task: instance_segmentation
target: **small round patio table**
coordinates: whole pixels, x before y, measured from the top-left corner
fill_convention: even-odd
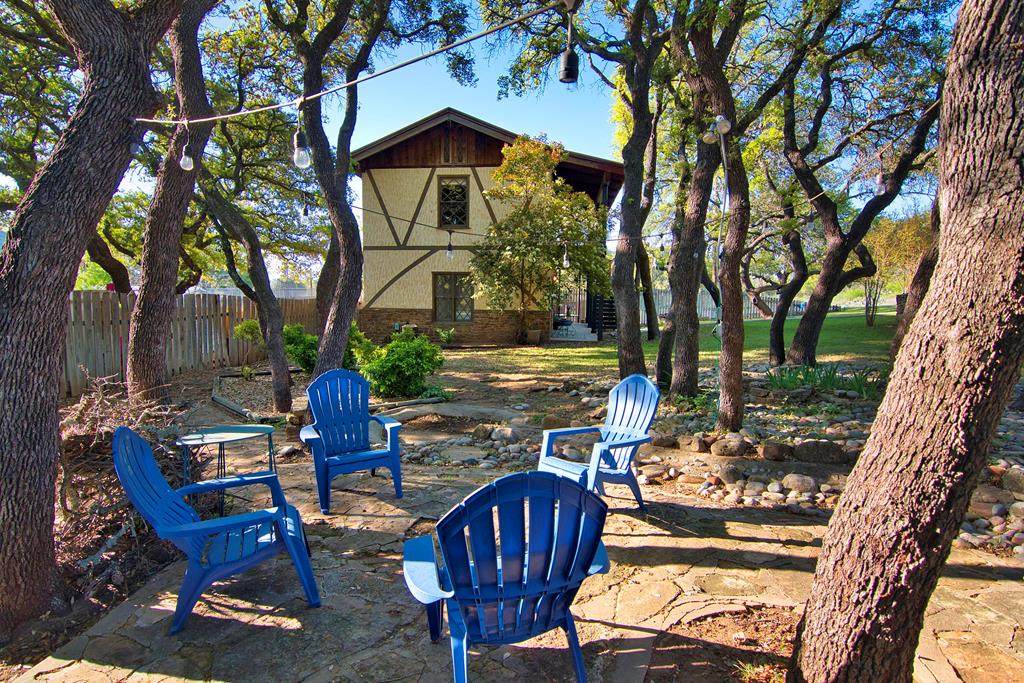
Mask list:
[[[225,448],[226,444],[260,438],[266,435],[268,447],[268,457],[269,471],[276,472],[276,466],[273,442],[274,427],[269,425],[222,425],[203,429],[179,438],[175,442],[182,450],[183,481],[186,486],[191,480],[191,459],[206,447],[217,446],[217,478],[226,477],[226,467]],[[223,514],[224,502],[224,493],[220,493],[220,513]]]

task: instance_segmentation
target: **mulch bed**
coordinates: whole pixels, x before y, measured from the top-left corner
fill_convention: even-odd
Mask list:
[[[238,377],[222,377],[220,394],[253,412],[266,415],[277,414],[273,402],[273,392],[272,379],[270,375],[256,375],[249,379]],[[293,399],[304,396],[305,390],[311,379],[309,374],[302,372],[292,372],[292,395]],[[254,366],[253,370],[260,371],[267,370],[266,366]]]

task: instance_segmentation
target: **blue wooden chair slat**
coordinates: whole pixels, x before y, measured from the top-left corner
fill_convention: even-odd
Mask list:
[[[606,420],[600,427],[545,430],[538,469],[578,481],[589,488],[603,493],[603,483],[620,483],[629,486],[640,508],[644,506],[639,484],[633,474],[631,464],[639,446],[650,441],[648,431],[657,411],[661,393],[646,376],[635,374],[621,381],[610,392]],[[600,439],[594,446],[589,463],[574,463],[555,456],[555,443],[558,437],[589,432],[599,433]]]
[[[444,516],[435,527],[442,562],[437,559],[431,536],[410,539],[405,545],[404,576],[414,597],[426,605],[431,640],[440,638],[443,607],[447,603],[455,682],[467,681],[467,648],[474,644],[496,645],[519,642],[555,628],[565,628],[578,681],[587,680],[570,608],[584,578],[608,570],[607,556],[600,541],[608,505],[578,482],[552,473],[535,471],[508,475],[480,488]]]
[[[113,445],[115,471],[130,501],[161,538],[168,539],[186,554],[188,562],[169,631],[174,634],[181,629],[202,593],[213,582],[241,572],[285,551],[290,555],[310,606],[319,606],[320,598],[311,567],[299,512],[287,504],[275,473],[263,473],[199,482],[174,491],[159,470],[148,443],[130,429],[121,426],[115,431]],[[269,486],[275,507],[260,511],[203,521],[185,499],[189,494],[257,484]]]
[[[337,475],[367,470],[374,473],[377,467],[387,467],[391,472],[397,498],[402,498],[400,458],[399,423],[392,418],[369,415],[369,383],[358,374],[347,370],[337,369],[324,373],[315,379],[307,389],[308,403],[313,416],[313,424],[302,428],[299,438],[312,450],[321,512],[327,514],[330,508],[330,482]],[[386,433],[387,445],[386,449],[370,450],[369,421],[379,422]]]

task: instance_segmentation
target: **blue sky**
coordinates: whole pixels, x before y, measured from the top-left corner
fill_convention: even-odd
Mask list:
[[[614,126],[610,120],[611,93],[594,75],[581,68],[580,83],[569,85],[559,83],[554,71],[546,88],[523,97],[512,96],[498,101],[497,78],[507,72],[511,58],[508,54],[488,57],[483,50],[477,50],[476,73],[479,81],[475,87],[465,87],[453,80],[445,70],[443,57],[434,57],[360,85],[360,109],[352,148],[366,144],[436,111],[449,106],[515,132],[533,135],[546,134],[550,141],[562,143],[569,150],[610,158],[618,158],[612,140]],[[331,97],[328,108],[329,116],[328,133],[333,139],[340,124],[342,97]],[[417,48],[406,48],[397,53],[377,58],[377,67],[382,68],[419,54]]]

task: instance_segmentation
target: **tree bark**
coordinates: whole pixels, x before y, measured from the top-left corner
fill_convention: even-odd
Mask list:
[[[925,609],[960,525],[1024,358],[1024,236],[1019,219],[1024,213],[1024,187],[1020,165],[1024,150],[1024,118],[992,114],[1024,110],[1024,71],[1020,67],[1019,46],[1024,39],[1024,2],[1020,0],[968,0],[961,7],[948,60],[948,85],[942,107],[940,131],[941,245],[932,284],[906,335],[870,437],[837,508],[826,534],[789,674],[790,682],[882,681],[909,683]]]
[[[214,181],[204,174],[204,181],[201,186],[203,197],[222,225],[234,234],[235,238],[246,247],[248,271],[252,284],[251,290],[255,298],[260,326],[262,330],[270,366],[275,410],[280,413],[288,413],[292,406],[290,370],[283,340],[284,319],[279,300],[272,289],[270,276],[267,270],[258,233],[244,216],[219,192]]]
[[[703,276],[706,272],[705,254],[706,250],[705,226],[708,205],[713,187],[713,178],[720,161],[717,147],[698,143],[696,159],[689,177],[685,199],[678,188],[674,222],[675,241],[671,252],[668,276],[672,298],[672,315],[675,325],[675,333],[672,378],[670,393],[683,396],[694,396],[698,393],[699,375],[699,346],[700,324],[698,309],[699,290]],[[698,107],[701,100],[695,96],[694,100]]]
[[[48,160],[33,179],[14,214],[11,229],[0,253],[0,490],[0,529],[4,529],[0,554],[0,642],[6,639],[15,625],[47,609],[55,566],[53,539],[54,485],[59,444],[58,403],[62,359],[68,324],[67,303],[83,253],[131,160],[130,143],[139,128],[133,118],[150,115],[160,103],[150,83],[149,56],[181,5],[174,0],[148,0],[130,14],[116,10],[106,0],[47,0],[46,5],[64,36],[73,47],[82,69],[82,94]]]
[[[645,245],[641,242],[637,254],[637,262],[636,267],[639,274],[643,295],[643,299],[647,321],[647,340],[657,339],[659,335],[659,327],[657,307],[654,296],[651,272],[651,261]]]
[[[129,294],[132,290],[129,272],[123,263],[113,256],[107,244],[99,234],[95,234],[86,245],[86,251],[90,259],[104,270],[110,276],[115,291],[121,294]]]
[[[902,341],[928,290],[938,257],[938,249],[940,225],[939,200],[937,195],[932,207],[930,221],[930,226],[932,242],[922,255],[908,289],[906,302],[901,316],[898,321],[890,348],[890,357],[894,362],[902,343]]]
[[[674,321],[670,315],[662,327],[656,360],[656,369],[655,373],[657,385],[664,390],[670,390],[672,381],[675,332]]]
[[[772,316],[769,331],[769,361],[771,365],[782,365],[786,359],[786,351],[784,335],[785,324],[791,305],[809,277],[809,272],[803,248],[800,234],[794,230],[783,236],[783,242],[789,250],[791,267],[792,272],[786,282],[778,291],[778,298]]]
[[[165,400],[168,396],[166,351],[175,304],[179,256],[184,221],[194,190],[195,179],[202,164],[201,158],[212,129],[212,122],[178,128],[173,134],[167,155],[162,161],[157,175],[156,186],[145,224],[138,295],[131,317],[127,361],[127,381],[129,396],[136,400]],[[169,39],[174,66],[177,99],[183,116],[192,119],[208,116],[211,111],[206,92],[198,34],[202,22],[217,0],[187,0],[171,28]],[[192,171],[183,170],[178,161],[187,145],[187,153],[194,159],[195,165]]]

